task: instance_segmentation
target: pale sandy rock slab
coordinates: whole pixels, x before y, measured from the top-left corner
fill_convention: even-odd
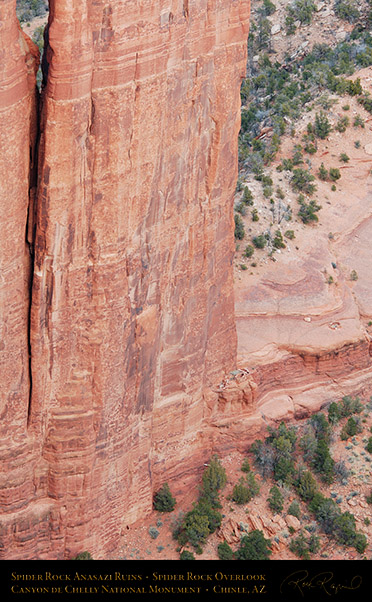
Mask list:
[[[297,531],[301,528],[301,524],[299,520],[295,517],[291,515],[287,515],[285,519],[286,523],[289,528],[293,528],[296,532]]]

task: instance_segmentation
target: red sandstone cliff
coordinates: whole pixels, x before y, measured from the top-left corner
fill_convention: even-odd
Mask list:
[[[115,550],[122,527],[150,510],[153,490],[175,474],[191,478],[206,451],[201,426],[207,411],[206,390],[234,365],[236,352],[231,261],[233,252],[232,195],[237,175],[237,136],[239,127],[240,81],[245,69],[249,4],[248,0],[131,1],[50,0],[47,82],[40,103],[37,198],[33,203],[35,124],[34,61],[15,20],[15,0],[5,0],[0,7],[1,43],[0,88],[1,185],[0,294],[0,382],[3,441],[1,445],[1,558],[63,558],[87,548],[100,558]],[[26,228],[34,255],[30,265]]]

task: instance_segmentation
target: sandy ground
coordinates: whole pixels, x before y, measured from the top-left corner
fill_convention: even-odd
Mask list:
[[[348,115],[351,124],[343,134],[332,131],[327,140],[318,140],[318,152],[311,156],[304,153],[302,158],[311,160],[312,173],[316,174],[322,161],[326,168],[335,167],[340,169],[341,179],[336,182],[336,191],[331,191],[332,182],[323,182],[316,178],[317,191],[313,198],[323,207],[318,214],[319,222],[314,225],[304,225],[298,217],[297,193],[293,192],[289,184],[290,172],[277,172],[275,168],[280,161],[276,161],[266,172],[274,179],[273,191],[279,186],[286,197],[281,201],[275,200],[275,213],[270,212],[270,202],[263,197],[261,183],[251,177],[245,181],[254,194],[254,206],[248,208],[244,221],[246,233],[245,239],[237,244],[235,260],[235,290],[240,364],[267,363],[278,359],[289,350],[314,352],[318,349],[331,350],[369,335],[371,328],[367,325],[372,316],[372,272],[370,268],[370,242],[372,234],[372,157],[369,147],[372,140],[372,117],[351,97],[337,100],[327,115],[334,125],[341,116]],[[250,259],[244,258],[243,253],[247,244],[252,244],[252,237],[269,230],[273,233],[279,228],[283,234],[288,229],[294,230],[294,240],[285,239],[286,248],[278,250],[270,258],[266,249],[256,250]],[[295,144],[300,143],[308,122],[313,122],[318,106],[306,114],[298,124],[295,137],[284,139],[278,157],[290,157]],[[364,89],[372,91],[372,67],[354,73],[354,78],[360,77]],[[279,222],[277,209],[279,202],[292,208],[292,220]],[[365,119],[365,128],[353,127],[352,123],[357,113]],[[254,223],[250,217],[252,208],[258,209],[259,221]],[[346,153],[350,159],[346,164],[340,161],[340,153]],[[352,281],[350,275],[354,269],[359,279]],[[341,108],[347,103],[350,107],[347,112]],[[354,147],[357,139],[361,147]]]

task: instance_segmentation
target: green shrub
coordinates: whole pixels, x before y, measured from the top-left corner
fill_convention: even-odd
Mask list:
[[[310,554],[308,548],[308,542],[302,530],[299,535],[295,538],[290,541],[289,547],[290,551],[300,558],[306,560],[310,560]]]
[[[317,137],[321,139],[326,139],[332,128],[327,116],[322,110],[320,113],[316,113],[314,125],[314,132]]]
[[[273,486],[270,490],[270,495],[267,500],[270,508],[274,513],[280,513],[283,509],[283,495],[279,489],[275,486]]]
[[[328,180],[328,175],[329,177],[328,171],[329,170],[324,167],[324,163],[321,163],[321,164],[318,171],[318,176],[319,180],[323,180],[323,182],[327,182],[325,181]]]
[[[271,544],[270,540],[265,539],[263,532],[259,530],[255,530],[246,535],[241,538],[240,545],[235,554],[236,560],[267,560],[271,554]]]
[[[252,221],[255,222],[259,221],[259,217],[257,209],[253,209],[251,213]]]
[[[152,526],[150,526],[149,529],[149,534],[152,539],[156,539],[158,537],[159,533],[158,529]]]
[[[232,495],[231,499],[236,503],[240,505],[248,503],[251,499],[259,493],[259,486],[252,472],[248,472],[245,478],[243,477],[240,478],[238,483],[234,486]]]
[[[300,20],[302,24],[311,24],[312,16],[316,9],[313,0],[295,0],[291,5],[287,7],[288,15],[292,16],[296,20]]]
[[[292,15],[287,15],[285,19],[286,33],[286,35],[291,35],[295,34],[296,30],[295,19]]]
[[[307,501],[311,501],[314,497],[317,492],[317,483],[310,471],[304,471],[300,470],[294,484],[297,491],[302,500]]]
[[[344,133],[349,124],[349,120],[348,116],[343,116],[343,117],[339,119],[335,127],[336,130],[341,133]]]
[[[320,474],[322,480],[327,483],[331,483],[334,478],[334,461],[330,454],[328,446],[324,439],[318,440],[317,448],[314,455],[314,459],[312,463],[313,468]]]
[[[372,454],[372,437],[369,437],[367,445],[365,449],[367,449],[365,450]]]
[[[350,159],[346,153],[341,153],[339,158],[341,159],[339,160],[345,163],[349,162]]]
[[[372,503],[372,489],[370,493],[367,497],[366,495],[366,501],[370,506]]]
[[[168,484],[166,482],[159,491],[154,495],[153,502],[153,506],[156,511],[163,512],[171,512],[174,510],[176,503],[176,499],[172,495]]]
[[[235,210],[237,212],[241,215],[243,216],[246,215],[246,206],[244,202],[242,201],[236,205]]]
[[[356,115],[353,122],[353,126],[355,127],[359,127],[363,128],[365,127],[365,123],[363,118],[359,115],[360,114]]]
[[[287,512],[290,515],[294,516],[299,519],[301,515],[300,506],[297,500],[294,500],[290,505]]]
[[[272,15],[276,10],[276,7],[274,3],[269,0],[264,0],[263,3],[263,7],[262,5],[261,11],[263,15],[268,16]]]
[[[242,200],[246,205],[252,205],[253,203],[253,195],[251,191],[248,187],[249,186],[245,186],[244,189]]]
[[[353,281],[357,281],[358,279],[358,275],[356,271],[357,270],[352,270],[350,274],[350,280]]]
[[[295,237],[294,231],[292,230],[287,230],[284,234],[285,237],[291,240],[293,240]]]
[[[261,234],[252,238],[252,241],[255,247],[259,249],[263,249],[266,246],[267,242],[267,241],[264,235]]]
[[[283,236],[279,229],[275,233],[275,235],[273,241],[273,246],[275,249],[286,248],[286,246],[283,240]]]
[[[331,181],[336,181],[341,177],[340,170],[337,168],[330,168],[329,173],[329,177]]]
[[[303,223],[306,224],[313,222],[318,222],[318,217],[316,214],[321,208],[321,206],[317,204],[315,200],[310,200],[309,204],[304,201],[300,202],[300,208],[298,212],[298,215]]]
[[[307,462],[312,462],[314,458],[315,453],[317,446],[317,437],[316,439],[314,428],[310,426],[305,428],[299,443],[299,446],[302,451],[304,460]]]
[[[180,560],[184,560],[188,561],[191,560],[195,560],[195,557],[193,553],[187,550],[183,550],[180,555]]]
[[[202,479],[202,483],[201,498],[206,500],[211,504],[213,508],[217,508],[221,507],[219,501],[219,491],[225,487],[227,480],[226,472],[216,455],[211,458],[208,466],[204,471]]]
[[[245,458],[241,466],[241,471],[245,472],[246,473],[250,472],[251,470],[250,464],[247,458]]]
[[[74,557],[73,556],[72,560],[93,560],[93,558],[89,551],[85,551],[78,554]]]
[[[244,252],[244,256],[247,258],[251,258],[254,253],[254,247],[251,245],[247,245]]]
[[[333,425],[338,423],[340,419],[341,416],[339,406],[336,402],[332,402],[329,407],[328,410],[328,419],[329,423]]]
[[[275,461],[274,466],[274,480],[284,482],[290,483],[292,479],[292,475],[294,474],[295,470],[295,465],[293,460],[289,457],[281,456]]]
[[[241,240],[244,238],[245,234],[244,224],[242,218],[237,214],[234,215],[235,225],[235,230],[234,234],[236,239]]]
[[[317,413],[312,415],[309,421],[309,425],[310,424],[314,430],[315,435],[318,440],[322,439],[329,443],[330,441],[331,430],[330,425],[323,413]]]
[[[273,470],[275,458],[275,452],[271,444],[257,440],[251,446],[251,451],[255,457],[255,464],[260,474],[265,478],[266,478],[273,473]]]
[[[293,190],[300,192],[303,192],[310,195],[314,193],[317,187],[312,183],[316,178],[308,171],[302,168],[297,168],[293,170],[293,174],[291,180],[290,180]]]
[[[335,3],[333,8],[336,16],[343,20],[345,20],[351,23],[355,22],[359,18],[360,14],[358,9],[356,3],[351,0],[337,0]]]
[[[182,526],[184,533],[186,537],[186,541],[189,541],[194,547],[205,544],[207,538],[210,533],[209,526],[209,521],[208,516],[199,512],[197,508],[195,508],[189,512],[185,516],[184,521]]]
[[[220,560],[233,560],[234,555],[233,551],[226,541],[223,541],[225,542],[219,544],[217,550],[218,556]]]

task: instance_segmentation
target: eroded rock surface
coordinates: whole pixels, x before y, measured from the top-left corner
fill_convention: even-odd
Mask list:
[[[6,414],[2,482],[2,558],[65,558],[88,548],[97,559],[114,552],[122,528],[150,510],[155,488],[176,475],[186,483],[195,480],[195,469],[208,456],[212,443],[201,427],[208,409],[207,389],[235,364],[236,344],[231,263],[233,251],[232,195],[236,180],[241,78],[245,72],[249,2],[206,0],[144,2],[51,0],[44,72],[48,82],[41,96],[38,189],[35,205],[31,194],[29,233],[34,255],[31,280],[26,232],[31,148],[34,142],[34,63],[15,19],[15,0],[7,0],[0,5],[2,56],[0,94],[2,157],[1,223],[1,413]]]

